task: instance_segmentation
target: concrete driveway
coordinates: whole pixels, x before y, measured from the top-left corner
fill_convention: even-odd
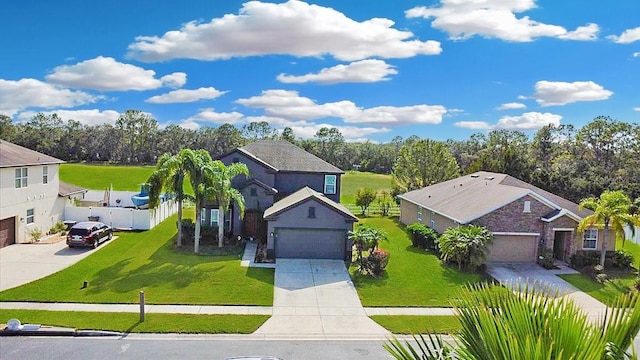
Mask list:
[[[578,273],[577,271],[567,268],[559,270],[547,270],[534,263],[489,263],[486,270],[493,278],[504,286],[513,290],[523,289],[525,285],[534,288],[552,296],[565,296],[571,298],[587,315],[590,320],[594,321],[598,321],[606,310],[606,306],[594,298],[576,288],[558,276],[558,274]]]
[[[111,241],[104,242],[95,250],[88,248],[68,248],[64,240],[51,244],[16,244],[0,248],[0,291],[19,286],[47,276],[63,269],[75,263],[89,255],[111,243]]]
[[[306,337],[311,338],[360,338],[370,336],[378,337],[391,334],[372,320],[366,315],[349,274],[343,261],[334,260],[277,259],[275,272],[273,316],[254,333],[267,335],[271,337],[294,338]]]

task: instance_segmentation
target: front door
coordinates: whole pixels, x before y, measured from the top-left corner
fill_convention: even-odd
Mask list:
[[[243,224],[243,230],[242,235],[246,237],[251,237],[255,239],[266,239],[266,227],[262,218],[262,212],[258,210],[247,210],[244,217]]]
[[[571,236],[572,231],[554,231],[553,255],[554,258],[559,260],[566,261],[566,248],[569,243]]]

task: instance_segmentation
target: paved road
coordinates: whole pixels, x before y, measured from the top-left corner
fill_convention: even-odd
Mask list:
[[[77,262],[97,251],[89,248],[77,248],[71,249],[67,247],[65,241],[61,241],[53,244],[15,244],[0,249],[0,291],[19,286],[47,276],[63,269]],[[108,241],[103,243],[98,247],[98,251],[112,242]]]

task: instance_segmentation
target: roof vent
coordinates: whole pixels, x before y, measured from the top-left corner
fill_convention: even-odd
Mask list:
[[[473,178],[477,178],[480,176],[477,174],[472,174],[471,177]]]
[[[489,177],[485,177],[485,180],[492,180],[496,178],[492,176],[487,176]]]

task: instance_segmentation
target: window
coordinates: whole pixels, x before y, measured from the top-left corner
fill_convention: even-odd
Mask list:
[[[335,175],[325,175],[324,186],[324,193],[327,194],[336,194],[336,188],[337,176]]]
[[[597,229],[588,229],[584,231],[583,236],[583,249],[597,249],[597,245],[598,231]]]
[[[417,215],[417,219],[418,221],[422,221],[422,207],[418,206]]]
[[[218,223],[219,209],[210,209],[210,220],[209,225],[213,227],[218,227]]]
[[[239,163],[239,158],[237,157],[233,157],[232,160],[233,163]]]
[[[529,201],[524,201],[524,205],[523,212],[526,213],[530,213],[531,211],[531,202]]]
[[[34,213],[34,209],[33,208],[31,209],[27,209],[26,223],[29,224],[30,224],[34,223],[35,219]]]
[[[315,207],[309,207],[308,210],[308,218],[316,218],[315,209]]]
[[[19,169],[15,169],[15,188],[20,188],[27,187],[28,172],[28,168],[17,168]]]
[[[206,224],[206,209],[204,208],[202,208],[201,213],[201,224]]]
[[[257,196],[257,189],[255,187],[251,187],[250,190],[250,196],[255,197]]]
[[[43,181],[42,179],[43,184],[48,184],[48,166],[43,166]]]

